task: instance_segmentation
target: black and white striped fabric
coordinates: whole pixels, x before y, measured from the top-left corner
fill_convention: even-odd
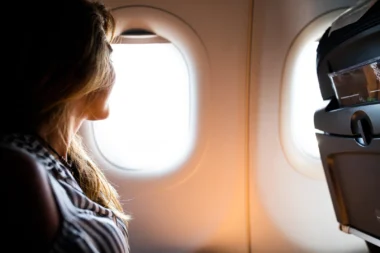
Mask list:
[[[56,253],[60,252],[67,253],[129,253],[128,234],[125,224],[110,210],[105,208],[86,197],[74,178],[69,171],[60,160],[53,156],[38,138],[32,135],[18,134],[14,134],[3,137],[0,142],[3,147],[4,145],[27,152],[46,168],[50,181],[52,190],[56,197],[59,208],[63,217],[61,228],[51,251],[51,253]]]

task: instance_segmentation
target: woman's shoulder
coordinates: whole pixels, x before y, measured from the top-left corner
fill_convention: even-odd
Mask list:
[[[3,168],[2,173],[6,173],[6,174],[10,180],[16,179],[17,180],[25,180],[25,186],[36,183],[43,183],[46,177],[46,173],[43,169],[36,155],[37,152],[35,151],[33,146],[35,146],[34,141],[31,140],[28,135],[14,134],[9,134],[0,136],[0,166]]]
[[[33,184],[38,183],[43,183],[46,177],[46,173],[36,159],[29,154],[23,150],[12,146],[0,144],[0,165],[2,169],[1,171],[3,175],[7,175],[7,181],[11,181],[16,180],[25,183],[25,185],[21,185],[21,187],[25,186],[26,188],[29,184]],[[20,186],[19,182],[16,185]]]
[[[7,145],[0,145],[0,165],[2,176],[0,186],[5,202],[6,208],[1,208],[5,222],[3,229],[8,231],[4,242],[15,245],[11,242],[15,239],[24,243],[39,252],[49,248],[53,239],[59,228],[59,213],[56,206],[52,191],[50,187],[48,176],[46,171],[36,159],[26,152],[20,149]]]

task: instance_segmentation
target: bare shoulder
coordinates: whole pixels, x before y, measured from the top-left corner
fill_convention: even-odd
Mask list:
[[[6,234],[12,236],[17,235],[17,240],[23,242],[28,242],[29,246],[39,252],[48,248],[59,228],[59,214],[55,199],[49,183],[47,172],[43,166],[36,160],[28,154],[20,150],[0,146],[0,166],[2,175],[0,178],[1,182],[0,187],[3,199],[3,204],[8,208],[1,208],[5,222],[5,231],[10,231]],[[10,243],[15,238],[9,238],[4,238],[6,243]]]

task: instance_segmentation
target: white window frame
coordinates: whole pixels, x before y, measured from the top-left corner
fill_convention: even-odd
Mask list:
[[[197,168],[197,163],[207,148],[208,138],[207,126],[210,96],[209,88],[210,78],[210,63],[206,48],[203,42],[191,26],[182,19],[167,11],[153,7],[147,6],[124,6],[111,10],[116,21],[115,35],[119,35],[128,30],[133,29],[142,29],[153,33],[171,42],[181,53],[188,67],[190,94],[190,118],[191,142],[188,154],[181,164],[160,170],[134,170],[125,168],[121,168],[111,163],[102,154],[96,144],[94,133],[90,122],[85,122],[80,130],[82,136],[85,144],[91,152],[93,157],[98,164],[104,168],[116,170],[131,178],[151,178],[167,176],[175,176],[177,171],[181,173],[194,174]]]

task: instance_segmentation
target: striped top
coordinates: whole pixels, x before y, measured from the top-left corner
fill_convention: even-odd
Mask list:
[[[32,135],[18,134],[13,134],[5,137],[0,140],[1,145],[6,146],[23,151],[29,154],[46,169],[50,183],[52,191],[57,200],[57,204],[62,216],[61,226],[52,247],[50,253],[104,253],[129,253],[128,234],[125,224],[109,209],[107,209],[86,197],[67,167],[54,156],[49,151],[40,140]]]

